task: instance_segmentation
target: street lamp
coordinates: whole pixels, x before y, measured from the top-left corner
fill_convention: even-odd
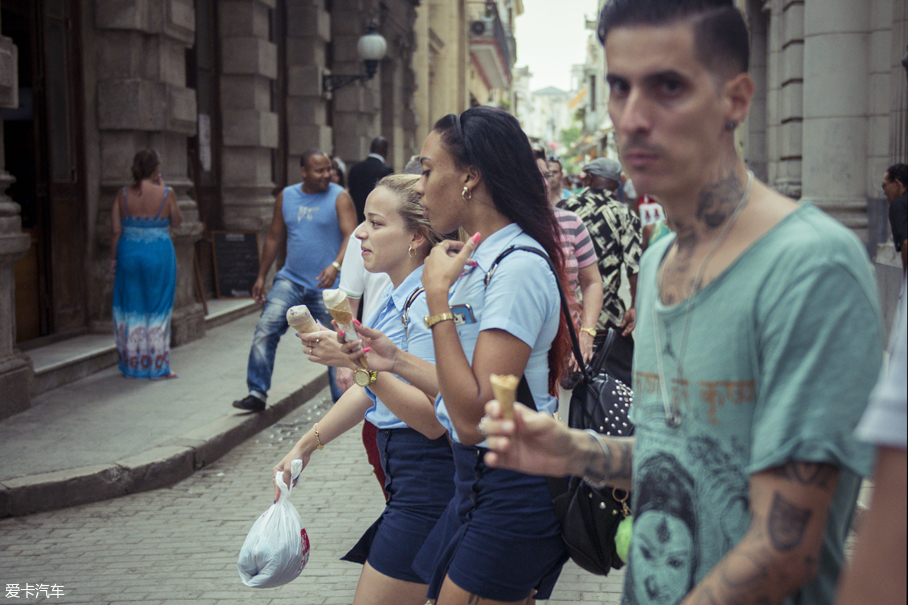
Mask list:
[[[357,45],[358,53],[365,63],[366,74],[352,75],[344,75],[324,74],[322,80],[323,93],[330,93],[358,80],[372,79],[377,71],[379,61],[386,55],[387,43],[384,37],[377,32],[376,26],[372,24],[365,35],[360,38]]]

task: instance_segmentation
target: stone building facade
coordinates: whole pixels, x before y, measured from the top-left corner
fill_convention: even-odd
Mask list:
[[[890,320],[901,283],[902,268],[893,251],[887,216],[887,204],[880,186],[885,168],[908,157],[908,82],[902,62],[908,48],[908,5],[902,0],[737,0],[748,19],[751,34],[752,54],[751,72],[755,78],[758,92],[741,137],[743,155],[758,177],[793,198],[814,203],[855,231],[875,261],[886,318]]]
[[[185,221],[174,233],[178,267],[178,283],[172,326],[174,346],[204,336],[204,314],[195,285],[194,262],[198,260],[205,293],[214,294],[209,241],[211,230],[254,230],[263,236],[271,220],[275,189],[300,181],[299,155],[312,146],[343,158],[348,166],[366,157],[371,139],[381,134],[391,142],[390,164],[399,170],[419,149],[430,124],[438,116],[468,107],[465,68],[468,58],[465,0],[417,0],[0,0],[0,105],[3,109],[3,145],[0,161],[0,392],[17,394],[0,402],[0,419],[28,407],[29,360],[19,349],[79,334],[110,331],[113,278],[109,271],[110,207],[117,189],[128,183],[133,153],[148,146],[159,151],[165,182],[175,190]],[[365,71],[356,43],[372,24],[386,38],[388,49],[375,76],[325,94],[322,83],[325,74],[354,75]]]

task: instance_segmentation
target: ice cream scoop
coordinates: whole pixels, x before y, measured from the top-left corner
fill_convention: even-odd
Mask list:
[[[298,305],[290,308],[286,314],[286,318],[290,327],[300,333],[310,333],[320,331],[320,328],[305,305]]]
[[[515,401],[516,391],[519,381],[518,377],[511,375],[504,375],[490,374],[490,380],[494,397],[500,404],[502,411],[502,416],[507,419],[513,420],[514,416],[513,405]]]
[[[357,333],[353,325],[353,314],[346,294],[342,291],[338,289],[329,289],[323,291],[323,299],[328,311],[336,322],[339,329],[343,331],[345,341],[352,342],[359,340]]]

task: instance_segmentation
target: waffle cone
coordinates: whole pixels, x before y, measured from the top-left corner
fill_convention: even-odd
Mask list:
[[[491,374],[490,379],[494,398],[499,401],[502,409],[502,414],[505,419],[514,419],[513,405],[515,401],[517,387],[519,383],[519,379],[515,376],[511,375],[503,375]]]

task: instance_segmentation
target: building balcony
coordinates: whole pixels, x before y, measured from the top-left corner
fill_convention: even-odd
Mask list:
[[[511,70],[516,58],[514,38],[506,32],[499,15],[497,7],[494,3],[484,3],[484,10],[475,16],[471,18],[469,25],[470,58],[488,87],[502,89],[509,87],[512,79]]]

